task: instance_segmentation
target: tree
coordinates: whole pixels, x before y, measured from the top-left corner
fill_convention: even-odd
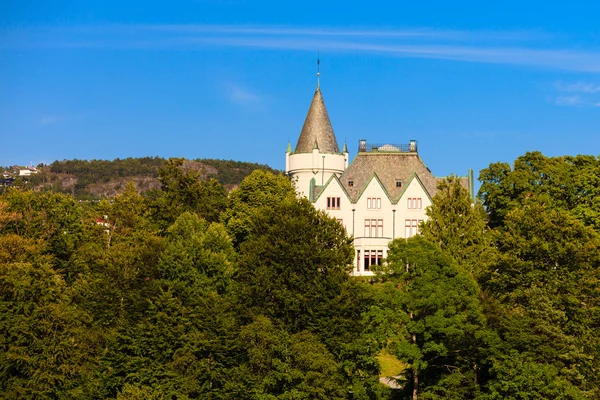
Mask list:
[[[580,400],[594,398],[586,395],[572,385],[568,378],[563,375],[560,370],[553,365],[533,360],[515,350],[511,350],[495,359],[491,372],[494,378],[488,382],[485,395],[480,396],[481,400],[498,400],[509,399],[529,400],[546,399],[569,400]]]
[[[318,339],[310,333],[305,331],[290,335],[284,330],[278,327],[269,319],[263,316],[259,316],[252,322],[241,329],[240,339],[246,349],[248,356],[247,366],[250,379],[252,383],[249,389],[252,398],[301,399],[342,399],[346,398],[346,392],[338,366],[334,358]]]
[[[223,186],[214,179],[210,179],[202,182],[200,172],[190,168],[186,168],[186,164],[183,158],[170,158],[164,166],[159,169],[159,179],[164,196],[157,198],[156,208],[156,219],[166,221],[169,225],[174,222],[176,218],[184,212],[188,211],[197,213],[203,218],[210,222],[217,222],[227,205],[227,194]]]
[[[433,199],[432,204],[426,211],[428,218],[423,225],[421,231],[424,238],[435,243],[454,258],[462,267],[476,278],[485,270],[486,264],[491,258],[492,243],[487,234],[487,216],[484,208],[478,203],[473,204],[467,189],[463,187],[460,180],[453,175],[438,183],[438,191]]]
[[[289,179],[282,175],[276,175],[267,171],[256,170],[242,181],[239,188],[233,191],[230,195],[227,209],[224,213],[222,218],[233,241],[237,249],[244,240],[245,240],[251,229],[251,222],[254,217],[265,209],[278,206],[285,200],[292,200],[296,198],[296,194],[295,189]]]
[[[482,279],[483,288],[499,301],[501,310],[492,322],[509,347],[517,351],[525,360],[544,364],[557,371],[571,387],[570,392],[597,394],[599,381],[600,342],[596,333],[600,329],[598,276],[600,276],[600,237],[594,230],[586,226],[565,210],[552,208],[532,198],[521,208],[512,210],[505,215],[503,228],[494,233],[497,246],[502,251],[492,264],[492,268]]]
[[[209,224],[193,213],[185,212],[177,220],[168,230],[168,243],[161,257],[158,265],[161,279],[167,279],[173,284],[181,285],[178,289],[183,293],[192,287],[197,296],[200,288],[204,294],[214,290],[222,294],[229,288],[234,269],[235,254],[231,240],[222,224],[215,223]]]
[[[97,365],[95,360],[101,350],[95,343],[93,334],[89,329],[90,318],[89,314],[72,303],[72,292],[61,275],[56,273],[48,263],[43,261],[34,263],[22,262],[0,264],[0,335],[3,339],[0,348],[0,390],[6,398],[32,399],[45,398],[71,398],[91,396],[95,392],[94,375]]]
[[[262,314],[291,335],[307,331],[314,335],[334,356],[344,374],[345,383],[352,388],[355,398],[376,398],[380,386],[377,380],[378,364],[374,356],[380,348],[365,332],[365,328],[361,323],[363,313],[372,305],[372,298],[362,283],[353,280],[348,274],[353,252],[352,242],[341,225],[322,211],[317,211],[308,200],[297,198],[294,190],[287,178],[256,171],[244,181],[239,190],[232,193],[232,209],[224,216],[228,229],[238,236],[239,255],[234,279],[242,324],[249,324]]]
[[[236,373],[236,369],[243,361],[243,352],[238,342],[239,328],[231,304],[224,298],[215,294],[203,295],[199,293],[195,301],[180,296],[169,287],[168,282],[163,282],[147,300],[147,308],[131,323],[122,325],[108,345],[103,359],[102,374],[103,397],[111,397],[129,385],[139,385],[170,398],[214,398],[219,399],[238,398],[240,382],[244,382],[246,378]]]
[[[496,163],[481,171],[479,179],[482,183],[479,195],[489,214],[491,227],[501,227],[506,216],[511,210],[524,204],[530,199],[535,198],[546,203],[551,208],[558,208],[566,210],[585,224],[600,232],[600,157],[586,156],[580,156],[545,157],[539,152],[530,152],[517,158],[512,169],[508,163]]]
[[[28,239],[39,240],[45,244],[45,253],[52,255],[54,265],[67,279],[72,280],[76,274],[69,270],[69,261],[79,244],[82,238],[83,227],[81,219],[81,209],[71,196],[47,192],[43,193],[11,189],[3,195],[3,200],[8,206],[4,205],[4,225],[2,229],[3,233],[12,233]]]
[[[323,312],[348,282],[348,268],[353,252],[350,239],[346,235],[344,228],[335,220],[315,208],[305,199],[286,199],[280,204],[271,208],[262,208],[260,214],[254,214],[250,224],[248,236],[241,246],[239,264],[235,279],[240,284],[239,291],[242,303],[247,305],[250,312],[263,314],[280,321],[293,332],[298,332],[307,328],[311,323],[312,317],[317,310]]]
[[[390,243],[386,267],[382,267],[381,279],[393,282],[401,293],[399,313],[403,313],[406,324],[399,335],[395,350],[395,356],[411,365],[410,373],[411,379],[405,388],[412,390],[414,400],[420,393],[425,398],[453,398],[460,399],[473,398],[478,395],[480,377],[486,366],[487,350],[485,320],[478,298],[478,287],[473,279],[461,271],[453,260],[432,243],[418,236],[407,240],[396,240]]]

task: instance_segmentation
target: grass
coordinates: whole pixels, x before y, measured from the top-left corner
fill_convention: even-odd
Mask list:
[[[390,354],[384,349],[380,352],[378,356],[376,357],[380,364],[381,369],[380,373],[380,377],[396,376],[402,373],[408,366],[407,364],[397,359],[394,355]]]

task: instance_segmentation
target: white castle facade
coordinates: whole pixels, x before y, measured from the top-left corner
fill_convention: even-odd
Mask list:
[[[427,218],[425,211],[436,192],[439,178],[435,177],[419,157],[416,140],[411,140],[406,144],[373,144],[363,140],[359,141],[358,151],[353,161],[349,164],[349,154],[346,144],[340,152],[319,86],[317,87],[295,149],[289,144],[286,153],[286,173],[294,180],[299,195],[307,197],[318,209],[324,210],[331,216],[339,220],[354,239],[355,254],[353,275],[362,276],[373,275],[372,266],[380,263],[387,255],[388,242],[397,238],[408,238],[419,233],[419,224]],[[473,178],[471,170],[467,177],[462,178],[464,184],[473,194]]]

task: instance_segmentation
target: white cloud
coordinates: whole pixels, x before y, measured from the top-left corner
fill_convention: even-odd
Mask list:
[[[562,93],[562,94],[553,99],[554,104],[561,106],[594,107],[598,107],[600,98],[600,85],[589,82],[581,82],[567,83],[560,81],[558,81],[553,84],[555,90]]]
[[[230,82],[225,82],[224,85],[227,92],[228,98],[231,101],[238,104],[242,104],[246,105],[251,104],[257,104],[261,102],[261,99],[258,93],[252,91],[236,83]]]
[[[589,94],[594,93],[600,93],[600,85],[592,83],[586,82],[579,82],[568,84],[563,83],[562,81],[557,81],[554,85],[557,90],[567,92],[585,93]]]
[[[40,126],[48,126],[57,124],[62,122],[68,119],[64,116],[56,115],[45,115],[40,118],[39,123]]]
[[[584,100],[583,99],[580,95],[574,95],[570,96],[560,96],[555,99],[555,104],[562,106],[581,106],[585,104]]]
[[[7,39],[1,42],[0,47],[86,48],[157,49],[200,50],[210,46],[251,47],[279,50],[313,51],[317,48],[333,52],[356,52],[389,54],[400,57],[413,57],[473,62],[530,66],[570,71],[582,71],[600,73],[600,51],[594,48],[586,50],[574,50],[567,48],[557,48],[549,35],[535,31],[465,31],[439,30],[427,28],[378,30],[374,29],[343,29],[233,25],[142,24],[132,25],[116,24],[67,27],[49,27],[15,30],[8,31]],[[575,83],[564,87],[566,91],[588,93],[600,91],[597,85]]]

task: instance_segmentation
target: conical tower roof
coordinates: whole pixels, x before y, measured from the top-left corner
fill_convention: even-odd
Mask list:
[[[311,153],[316,143],[321,152],[332,153],[340,153],[339,148],[325,105],[319,86],[317,87],[300,135],[294,153]]]

